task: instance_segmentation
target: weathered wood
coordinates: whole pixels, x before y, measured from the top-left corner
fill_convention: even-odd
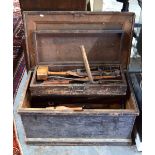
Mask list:
[[[94,63],[98,64],[100,63],[107,64],[111,63],[114,64],[118,64],[124,68],[127,68],[128,63],[128,59],[130,51],[130,47],[134,18],[134,14],[130,13],[101,13],[79,12],[24,12],[24,20],[26,32],[27,49],[27,53],[29,61],[30,69],[37,65],[46,65],[51,66],[56,64],[61,65],[66,65],[75,66],[83,63],[81,56],[81,52],[79,47],[82,45],[85,47],[87,57],[88,57],[90,66]],[[41,96],[42,95],[59,95],[57,94],[66,95],[79,95],[83,94],[88,95],[125,95],[127,87],[126,85],[126,81],[123,77],[123,72],[121,72],[122,80],[120,80],[121,84],[117,84],[113,83],[107,81],[108,84],[103,83],[90,85],[86,83],[85,85],[80,84],[70,85],[48,84],[50,85],[45,86],[38,84],[34,77],[33,79],[30,86],[31,95]],[[100,85],[102,90],[98,92]],[[33,76],[36,77],[35,71]],[[88,77],[93,81],[91,76]],[[56,72],[59,71],[57,67]],[[43,78],[46,79],[44,75]]]
[[[66,146],[66,144],[72,146],[74,146],[79,145],[77,146],[84,145],[110,145],[114,146],[115,144],[115,146],[122,145],[130,145],[132,144],[132,140],[130,139],[113,139],[107,138],[109,139],[103,138],[98,139],[92,138],[84,138],[86,139],[80,138],[75,138],[77,139],[73,138],[26,138],[26,143],[36,145],[55,145],[53,146],[59,145],[64,146],[62,145]]]
[[[110,138],[114,139],[119,138],[125,138],[129,139],[130,137],[130,133],[132,132],[132,128],[135,117],[131,116],[118,116],[120,117],[114,116],[105,116],[103,113],[101,116],[97,116],[92,114],[91,116],[80,116],[69,115],[71,116],[63,115],[60,116],[58,115],[53,116],[45,114],[39,115],[26,115],[26,114],[21,117],[24,125],[27,138],[84,138],[91,138],[89,137],[96,138]]]
[[[126,95],[127,86],[125,77],[124,76],[123,72],[120,65],[113,64],[113,65],[108,64],[106,65],[96,64],[96,66],[106,66],[104,67],[112,66],[117,68],[120,69],[120,73],[121,77],[117,80],[117,78],[112,80],[113,79],[109,79],[109,76],[97,76],[99,80],[103,78],[103,83],[93,83],[93,84],[86,82],[88,81],[88,77],[84,78],[79,78],[79,81],[87,81],[84,83],[79,83],[61,84],[52,84],[45,85],[42,83],[38,83],[36,78],[37,76],[37,65],[34,71],[30,86],[31,95],[34,96],[41,96],[60,95],[90,95],[88,96],[95,95],[103,96],[110,95]],[[65,66],[65,70],[70,69],[70,66],[75,69],[79,68],[73,64],[69,64],[71,65],[69,66]],[[57,66],[53,68],[53,70],[58,69],[56,70],[61,70],[64,68],[62,64],[61,68]],[[94,75],[94,79],[96,78]],[[75,77],[75,79],[74,82],[76,79]]]
[[[62,84],[59,86],[55,84],[47,85],[37,85],[37,87],[34,87],[36,86],[30,88],[31,94],[33,96],[42,96],[59,95],[64,95],[69,96],[76,95],[80,96],[81,95],[86,95],[92,96],[92,95],[100,96],[104,96],[111,95],[109,96],[118,95],[126,95],[126,86],[122,87],[121,88],[119,84],[118,87],[114,86],[105,85],[103,86],[99,84],[95,85],[90,85],[84,84],[86,85],[80,84],[72,84],[68,85]],[[99,90],[98,85],[100,85],[100,89]]]
[[[63,64],[64,63],[77,63],[81,62],[81,55],[79,47],[82,43],[85,46],[89,61],[89,62],[98,61],[106,63],[118,63],[122,64],[123,68],[126,68],[129,63],[130,52],[132,37],[134,18],[134,13],[106,12],[59,12],[55,12],[45,11],[39,12],[32,11],[34,12],[24,12],[23,16],[24,20],[25,29],[26,37],[26,55],[28,59],[28,65],[30,69],[37,65],[55,63]],[[46,46],[46,48],[41,48],[35,49],[34,45],[33,36],[33,32],[37,32],[37,40],[41,42],[40,47]],[[59,50],[54,46],[54,42],[59,46]],[[47,34],[44,32],[48,30],[53,32]],[[86,32],[87,30],[89,33],[88,35]],[[70,34],[66,33],[67,30]],[[58,30],[55,33],[54,30]],[[53,40],[51,36],[54,36]]]
[[[89,30],[89,27],[86,27],[86,30],[73,30],[69,26],[68,30],[63,30],[58,27],[54,29],[61,29],[59,30],[38,30],[34,32],[34,41],[33,39],[34,44],[35,58],[36,64],[40,65],[44,65],[63,64],[61,63],[68,64],[72,63],[76,64],[81,63],[83,64],[83,60],[81,56],[81,51],[79,47],[81,47],[82,42],[85,47],[87,56],[88,56],[89,61],[90,65],[95,62],[98,63],[120,63],[121,55],[121,47],[123,43],[122,40],[124,32],[123,30],[115,30],[115,28],[111,30]],[[74,26],[79,24],[75,23]],[[108,26],[107,28],[111,29]],[[77,28],[78,29],[78,25]]]
[[[101,109],[97,110],[91,109],[84,110],[80,112],[74,111],[58,111],[52,110],[45,108],[31,108],[31,99],[27,100],[29,94],[28,89],[29,85],[26,85],[23,94],[25,94],[21,100],[21,104],[18,110],[21,116],[22,121],[25,129],[27,143],[43,144],[56,145],[71,145],[73,142],[73,145],[98,145],[109,144],[109,145],[113,144],[117,145],[123,144],[131,142],[131,134],[133,126],[135,119],[138,114],[138,110],[134,96],[130,91],[128,95],[130,99],[126,98],[126,104],[131,104],[124,109]],[[28,80],[29,82],[30,76]]]
[[[131,134],[136,117],[139,113],[136,101],[130,85],[124,73],[124,69],[127,69],[129,61],[132,34],[134,18],[134,14],[130,13],[112,13],[70,12],[24,12],[24,21],[26,32],[27,57],[29,69],[36,67],[32,76],[29,74],[22,96],[18,110],[22,120],[25,131],[26,141],[28,143],[58,145],[81,145],[126,144],[131,142]],[[59,84],[44,85],[36,80],[36,72],[38,65],[47,65],[51,71],[55,72],[60,71],[74,70],[78,68],[83,68],[83,62],[81,58],[80,44],[85,46],[90,65],[90,67],[96,67],[102,65],[119,66],[120,78],[116,80],[106,80],[101,84],[91,84],[87,83],[81,84]],[[73,107],[82,107],[82,111],[64,110],[64,107],[75,108]],[[61,106],[61,110],[56,110],[51,107]]]

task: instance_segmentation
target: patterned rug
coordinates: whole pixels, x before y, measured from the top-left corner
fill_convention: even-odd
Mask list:
[[[24,30],[22,18],[20,10],[20,6],[18,0],[14,0],[13,3],[14,1],[13,5],[14,3],[13,18],[13,73],[15,74],[18,68],[18,62],[22,56],[23,52],[23,50],[22,46],[24,39]]]
[[[15,98],[18,88],[24,73],[25,69],[25,62],[23,50],[22,45],[24,42],[24,31],[22,17],[21,15],[19,1],[17,0],[13,0],[14,9],[13,12],[13,97]],[[21,150],[20,144],[19,143],[17,134],[15,125],[13,122],[13,154],[16,155],[22,155]]]

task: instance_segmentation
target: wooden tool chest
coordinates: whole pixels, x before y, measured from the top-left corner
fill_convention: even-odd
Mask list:
[[[134,21],[134,13],[107,12],[103,13],[93,12],[54,12],[46,11],[34,12],[28,11],[23,13],[26,37],[26,51],[25,55],[27,60],[28,76],[23,95],[18,111],[21,116],[25,131],[27,143],[38,143],[54,145],[73,145],[110,144],[123,145],[131,143],[131,134],[136,116],[139,114],[136,101],[128,80],[128,75],[127,71],[129,62],[132,37],[132,33]],[[79,47],[83,47],[87,61],[87,65]],[[90,80],[89,73],[91,74],[93,81]],[[90,70],[88,71],[88,65]]]

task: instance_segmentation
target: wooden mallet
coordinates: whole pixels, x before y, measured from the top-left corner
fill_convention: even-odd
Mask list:
[[[69,76],[69,75],[77,77],[82,77],[77,73],[72,71],[60,72],[51,72],[48,70],[48,66],[39,66],[37,69],[37,80],[46,80],[49,78],[47,77],[51,75],[56,76]]]

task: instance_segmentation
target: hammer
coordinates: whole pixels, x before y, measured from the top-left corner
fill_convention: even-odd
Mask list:
[[[65,76],[72,75],[70,76],[81,77],[78,73],[72,71],[60,72],[51,72],[48,70],[48,66],[39,66],[37,69],[37,80],[47,80],[49,75]]]

